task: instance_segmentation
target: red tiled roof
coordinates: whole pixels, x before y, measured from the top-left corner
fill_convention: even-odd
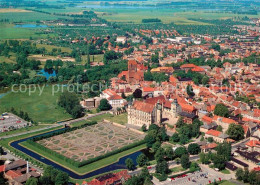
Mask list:
[[[211,130],[213,129],[209,130],[206,132],[206,134],[211,135],[217,137],[219,137],[221,134],[221,132],[216,130]]]
[[[210,143],[206,145],[202,146],[201,145],[201,149],[213,149],[217,147],[219,145],[217,144],[213,142],[214,143]]]
[[[181,68],[193,68],[198,67],[196,65],[192,64],[184,64],[179,67]]]
[[[4,171],[5,169],[5,165],[1,165],[0,168],[0,173]]]
[[[250,141],[246,143],[246,145],[252,147],[257,147],[255,146],[260,147],[260,141],[254,140],[250,140]]]
[[[143,87],[143,92],[154,92],[155,90],[155,88],[151,87]]]
[[[22,175],[21,173],[16,171],[10,170],[6,173],[6,176],[13,178],[11,179],[18,177]]]
[[[135,101],[133,105],[134,109],[145,112],[150,113],[153,111],[154,107],[154,105],[147,103],[139,101]]]
[[[202,119],[202,121],[204,121],[208,123],[212,123],[213,119],[207,116],[203,116]]]

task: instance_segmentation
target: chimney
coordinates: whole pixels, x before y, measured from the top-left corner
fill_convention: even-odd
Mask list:
[[[27,168],[26,172],[28,175],[29,171],[29,164],[27,160]]]

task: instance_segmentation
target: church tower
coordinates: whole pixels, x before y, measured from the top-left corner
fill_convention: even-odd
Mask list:
[[[181,112],[181,108],[179,104],[178,103],[177,99],[173,99],[175,100],[171,103],[171,111],[176,118],[178,117],[179,112]]]
[[[156,114],[155,112],[156,116],[156,120],[155,120],[157,125],[159,125],[159,127],[162,121],[162,104],[160,104],[159,99],[156,105]]]

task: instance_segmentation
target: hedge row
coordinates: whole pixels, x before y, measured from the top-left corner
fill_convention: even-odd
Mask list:
[[[73,131],[76,131],[74,130],[85,128],[85,127],[97,124],[97,122],[95,121],[91,121],[76,127],[68,127],[64,129],[60,130],[47,134],[41,136],[35,137],[31,140],[36,141],[37,141],[48,138],[62,134]]]

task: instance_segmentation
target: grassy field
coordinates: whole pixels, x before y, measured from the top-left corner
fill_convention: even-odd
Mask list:
[[[10,57],[0,56],[0,64],[1,62],[10,63],[16,63],[16,57],[15,56],[11,54]]]
[[[54,34],[43,34],[39,29],[21,28],[15,28],[15,26],[14,24],[4,23],[0,23],[0,39],[25,39],[34,38],[32,39],[39,38],[46,38],[49,36],[54,36]],[[0,15],[1,17],[1,13]]]
[[[230,171],[226,169],[223,170],[219,172],[222,172],[220,173],[226,174],[230,174]]]
[[[0,8],[0,13],[8,13],[12,12],[13,13],[26,12],[32,12],[27,10],[21,9],[7,8]]]
[[[92,121],[96,121],[99,122],[105,120],[103,119],[109,120],[109,121],[118,123],[123,125],[127,123],[127,113],[122,113],[124,114],[121,114],[117,116],[115,116],[110,114],[106,114],[100,115],[89,119]]]
[[[61,47],[52,45],[42,44],[36,44],[36,47],[39,48],[45,48],[47,52],[51,52],[53,48],[54,50],[54,48],[57,49],[61,49],[61,52],[66,52],[71,53],[72,51],[72,49],[67,47]]]
[[[28,91],[24,93],[20,92],[16,93],[12,92],[0,99],[0,112],[5,112],[6,109],[10,109],[12,107],[19,111],[20,110],[27,112],[32,119],[40,123],[53,123],[57,121],[64,120],[71,118],[71,117],[64,109],[60,108],[57,104],[57,100],[60,94],[61,93],[57,93],[53,95],[52,94],[52,87],[50,86],[45,86],[45,87],[41,95],[40,95],[40,91],[38,87],[34,94],[33,92],[30,96]]]
[[[126,22],[141,23],[142,19],[152,18],[156,18],[160,19],[164,23],[169,23],[173,22],[176,24],[182,24],[187,25],[185,24],[198,25],[207,25],[207,23],[205,23],[198,21],[189,20],[190,18],[203,19],[224,19],[241,16],[239,17],[243,17],[246,15],[241,15],[230,13],[216,13],[200,11],[193,12],[191,11],[180,11],[172,9],[165,9],[145,10],[147,9],[141,10],[137,9],[137,10],[133,9],[127,10],[114,8],[116,9],[96,9],[97,13],[100,17],[112,22]],[[257,17],[257,15],[248,15],[246,16],[253,17]]]
[[[220,183],[220,185],[235,185],[237,184],[227,181],[223,181],[225,182]]]
[[[6,132],[2,132],[0,133],[0,137],[4,136],[13,135],[11,134],[16,134],[20,133],[19,134],[23,132],[30,131],[43,128],[47,127],[47,125],[36,125],[38,126],[34,126],[23,128],[22,128],[15,130]]]

